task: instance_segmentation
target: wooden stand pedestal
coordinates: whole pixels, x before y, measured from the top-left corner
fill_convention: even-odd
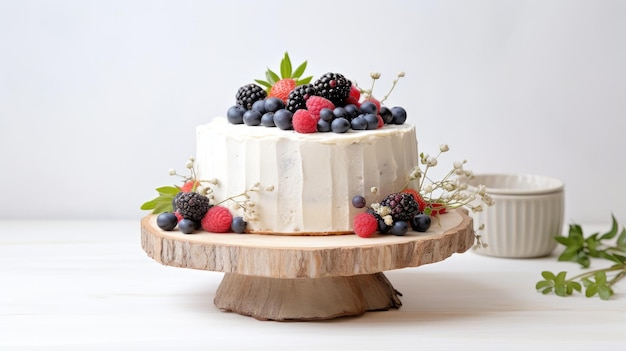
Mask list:
[[[325,236],[282,236],[247,234],[223,234],[200,232],[188,236],[178,231],[165,232],[156,227],[156,215],[146,216],[141,222],[142,246],[148,255],[163,265],[222,272],[226,273],[217,291],[214,302],[218,308],[263,320],[314,320],[357,315],[369,311],[399,308],[401,304],[397,292],[382,272],[389,270],[418,266],[443,260],[455,253],[465,252],[474,244],[474,237],[472,220],[463,209],[440,216],[440,222],[434,221],[429,231],[425,233],[410,232],[405,236],[382,235],[366,239],[353,235]]]

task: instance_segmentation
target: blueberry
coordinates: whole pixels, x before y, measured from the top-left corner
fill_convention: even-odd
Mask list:
[[[425,232],[430,228],[431,222],[431,218],[429,215],[423,214],[417,214],[411,219],[410,223],[413,230],[419,232]]]
[[[274,127],[276,126],[274,122],[274,112],[267,112],[261,116],[261,125],[265,126],[266,127]]]
[[[365,207],[366,203],[366,199],[362,196],[361,195],[357,195],[352,198],[352,205],[356,208],[361,208]]]
[[[391,228],[391,234],[398,236],[402,236],[406,234],[408,231],[409,225],[406,221],[402,221],[398,220],[400,221],[395,221],[392,227]]]
[[[320,132],[330,132],[331,130],[331,123],[322,119],[320,119],[317,123],[317,131]]]
[[[382,234],[388,234],[391,228],[391,226],[387,225],[384,220],[383,218],[378,216],[377,218],[378,220],[378,231]]]
[[[367,128],[368,130],[372,130],[377,129],[378,125],[378,119],[377,115],[369,113],[370,114],[365,114],[363,118],[364,118],[367,124]]]
[[[283,130],[289,130],[293,129],[292,121],[293,115],[293,113],[288,110],[284,109],[280,109],[274,113],[274,122],[277,127]]]
[[[181,232],[185,234],[191,234],[197,229],[197,225],[193,220],[184,218],[179,222],[178,223],[178,227]]]
[[[254,102],[251,109],[252,110],[259,112],[261,115],[268,111],[265,110],[265,100],[258,100]]]
[[[331,130],[336,133],[343,133],[347,132],[350,128],[350,122],[345,118],[337,118],[332,121],[331,126]]]
[[[364,114],[373,113],[371,114],[376,114],[378,113],[378,109],[375,103],[371,101],[364,101],[360,106],[359,111]]]
[[[276,112],[277,110],[284,109],[285,107],[285,103],[279,98],[275,97],[271,97],[264,100],[264,108],[265,112]]]
[[[322,108],[320,111],[320,119],[325,120],[323,121],[331,122],[334,118],[333,110],[329,108]]]
[[[392,122],[393,116],[390,109],[389,108],[385,106],[381,106],[379,114],[380,114],[385,124],[388,124]]]
[[[162,213],[157,216],[157,224],[159,228],[165,231],[169,231],[173,230],[176,226],[178,222],[178,219],[174,213],[166,212]]]
[[[237,216],[232,219],[231,228],[235,233],[244,233],[246,229],[247,225],[247,223],[241,216]]]
[[[344,118],[349,119],[349,115],[345,108],[341,107],[337,107],[333,110],[333,114],[335,118]]]
[[[227,120],[232,124],[242,124],[243,122],[243,115],[247,110],[243,106],[237,105],[235,105],[230,107],[227,111]]]
[[[393,124],[397,124],[399,125],[405,123],[405,122],[407,118],[407,114],[405,109],[401,107],[395,107],[391,108],[391,113],[393,118],[392,121]]]
[[[367,129],[368,124],[364,117],[365,116],[359,116],[351,120],[351,128],[355,130],[363,130]]]
[[[358,116],[359,114],[359,110],[357,106],[353,104],[349,104],[345,106],[344,107],[344,108],[348,114],[348,115],[350,118],[354,118]]]
[[[253,126],[257,126],[261,124],[261,120],[262,114],[259,112],[255,110],[249,110],[245,112],[243,116],[243,120],[246,125]]]

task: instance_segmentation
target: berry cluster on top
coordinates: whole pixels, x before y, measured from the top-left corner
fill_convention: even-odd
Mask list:
[[[265,81],[261,80],[240,87],[236,94],[236,103],[227,110],[227,120],[233,124],[245,124],[251,126],[277,127],[283,130],[294,130],[300,133],[331,132],[344,133],[350,130],[371,130],[383,127],[386,124],[404,124],[407,117],[406,109],[399,106],[389,108],[381,104],[384,100],[378,100],[372,96],[372,91],[361,90],[342,74],[330,72],[323,75],[310,84],[312,77],[300,78],[306,68],[307,62],[303,62],[293,72],[290,57],[286,53],[281,62],[280,76],[271,70],[267,69]],[[372,73],[371,76],[374,81],[381,76],[377,73]],[[401,77],[405,74],[401,72],[397,77]]]

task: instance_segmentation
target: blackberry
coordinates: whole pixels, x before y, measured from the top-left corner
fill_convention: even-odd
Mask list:
[[[303,84],[305,85],[298,86],[290,92],[287,101],[286,105],[286,109],[290,111],[295,113],[299,109],[306,109],[306,101],[309,97],[313,95],[317,95],[316,90],[313,84]]]
[[[195,222],[200,221],[204,216],[210,207],[209,198],[205,196],[195,192],[186,192],[180,194],[182,195],[176,197],[176,209],[180,215],[184,218],[189,219]]]
[[[323,75],[313,83],[318,95],[323,97],[331,101],[337,106],[342,106],[347,97],[349,96],[352,83],[340,73],[327,73]]]
[[[393,193],[386,196],[380,203],[381,205],[389,207],[391,210],[391,215],[394,221],[408,221],[412,219],[418,212],[419,206],[412,195],[408,193]]]
[[[242,106],[248,110],[250,110],[255,102],[266,98],[267,92],[260,86],[253,83],[240,87],[236,95],[236,104]]]

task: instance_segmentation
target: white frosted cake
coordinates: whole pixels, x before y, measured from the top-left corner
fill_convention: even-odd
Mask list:
[[[381,195],[400,191],[406,187],[409,174],[419,160],[414,126],[409,124],[389,125],[373,130],[349,131],[345,133],[323,133],[303,134],[276,128],[252,127],[242,124],[230,124],[226,119],[221,117],[197,128],[196,170],[198,179],[218,179],[218,183],[212,187],[213,202],[217,203],[230,196],[241,193],[259,183],[273,188],[272,192],[259,192],[255,203],[256,219],[248,222],[247,231],[254,233],[291,235],[320,235],[353,233],[353,217],[361,211],[351,205],[351,199],[356,195],[363,195],[368,203],[380,200]]]

